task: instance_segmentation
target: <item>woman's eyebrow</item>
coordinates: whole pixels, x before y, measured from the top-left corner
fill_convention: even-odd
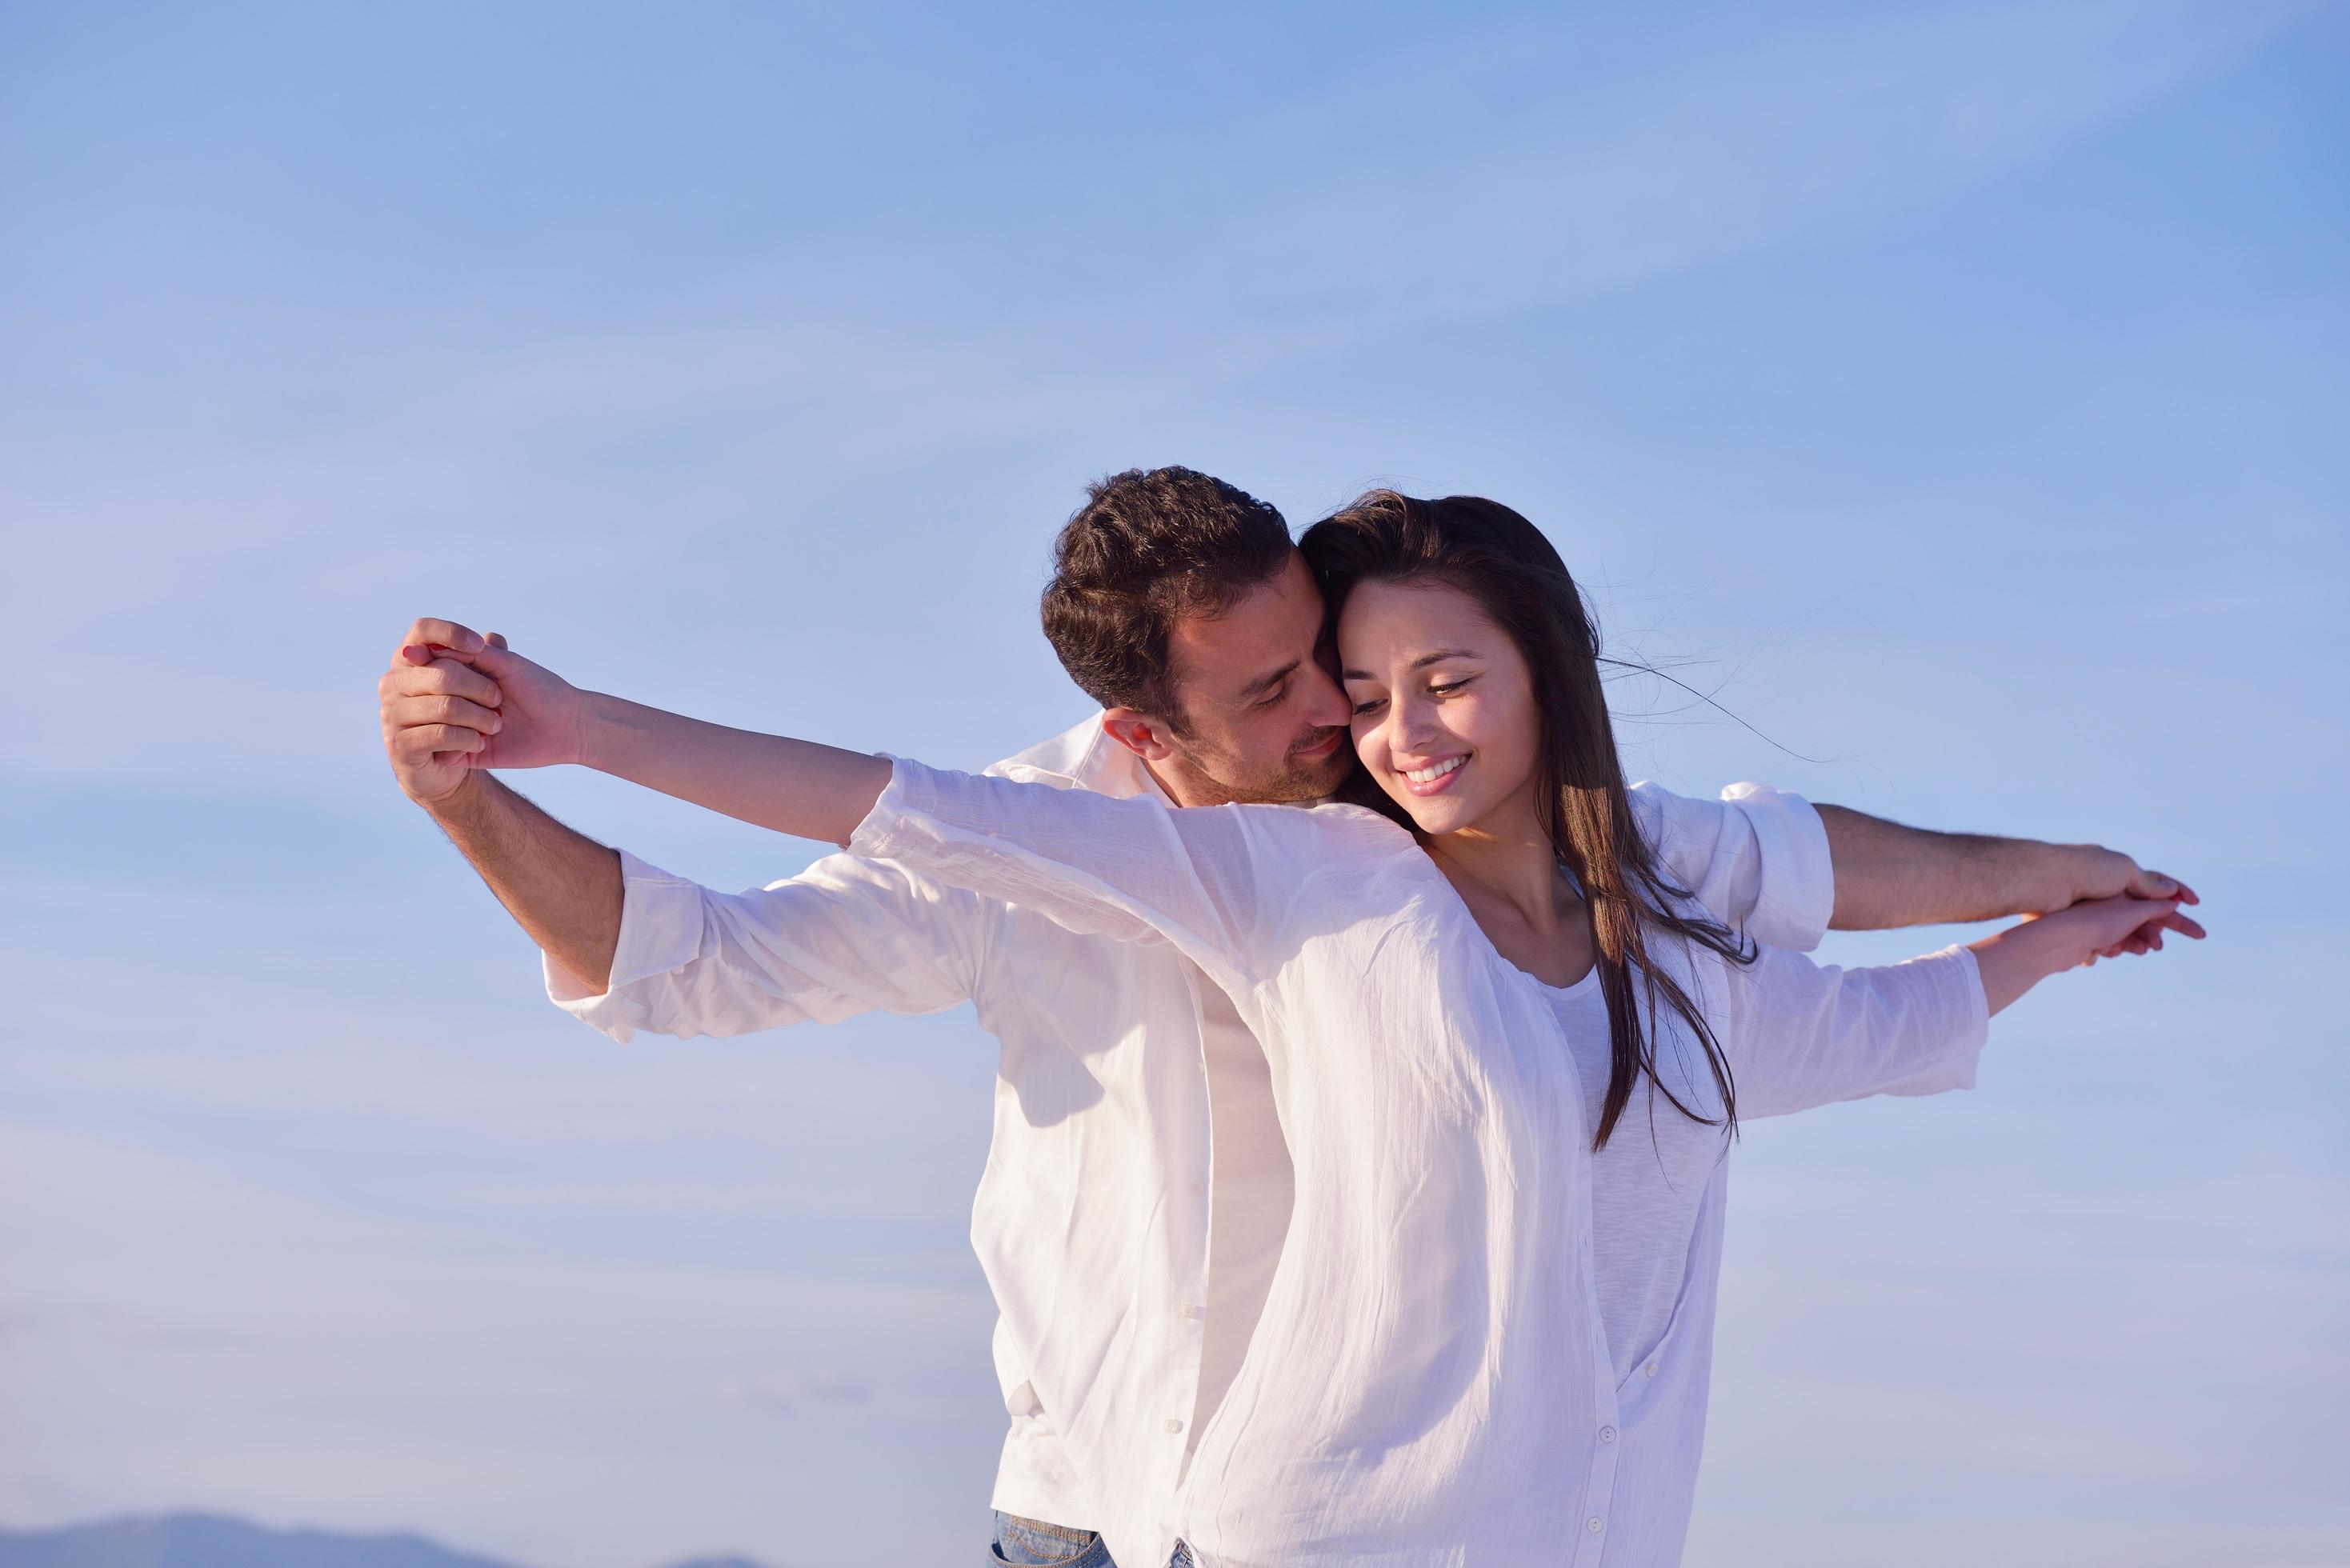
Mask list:
[[[1408,669],[1415,671],[1451,659],[1475,659],[1482,657],[1472,650],[1458,649],[1448,649],[1427,653],[1414,659]],[[1347,680],[1367,680],[1376,679],[1368,671],[1348,668],[1341,670],[1341,679]]]

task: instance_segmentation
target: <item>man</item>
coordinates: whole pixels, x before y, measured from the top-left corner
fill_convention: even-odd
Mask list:
[[[544,765],[579,758],[580,694],[549,672],[464,628],[429,620],[414,626],[380,687],[388,749],[405,790],[433,815],[544,950],[549,995],[604,1033],[733,1033],[876,1009],[920,1013],[971,1002],[1002,1046],[993,1147],[974,1209],[973,1240],[1000,1309],[994,1359],[1012,1419],[994,1494],[1002,1562],[1163,1564],[1176,1544],[1170,1521],[1194,1434],[1231,1384],[1286,1230],[1291,1179],[1262,1055],[1224,996],[1165,944],[1123,944],[1066,931],[1031,909],[941,886],[894,864],[837,854],[762,891],[722,896],[585,839],[488,777],[483,769]],[[1044,605],[1046,635],[1100,714],[993,770],[1017,779],[1192,805],[1314,800],[1333,791],[1351,763],[1347,703],[1321,660],[1323,604],[1277,511],[1191,470],[1165,469],[1105,480],[1063,531]],[[1809,949],[1825,929],[1989,919],[2129,889],[2165,896],[2176,886],[2104,849],[1924,834],[1750,784],[1702,803],[1642,786],[1634,800],[1668,867],[1718,916],[1769,943]]]

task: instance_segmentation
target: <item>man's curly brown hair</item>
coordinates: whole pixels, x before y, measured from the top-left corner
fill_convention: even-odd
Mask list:
[[[1073,680],[1104,708],[1125,707],[1159,718],[1179,735],[1188,732],[1169,659],[1171,628],[1180,615],[1219,615],[1284,568],[1294,549],[1286,522],[1274,507],[1205,473],[1172,466],[1119,472],[1088,486],[1088,501],[1068,520],[1055,543],[1055,570],[1041,600],[1045,632]]]

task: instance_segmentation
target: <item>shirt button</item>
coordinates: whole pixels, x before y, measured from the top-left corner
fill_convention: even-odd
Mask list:
[[[1164,1430],[1170,1435],[1180,1434],[1183,1429],[1184,1423],[1180,1419],[1170,1418],[1164,1422]]]
[[[1186,1303],[1180,1307],[1180,1315],[1186,1320],[1196,1320],[1200,1315],[1200,1309],[1193,1304]]]
[[[1659,1375],[1659,1364],[1651,1360],[1645,1367],[1646,1376],[1652,1378]]]
[[[1595,1516],[1586,1520],[1586,1531],[1596,1533],[1602,1531],[1604,1527],[1604,1521],[1600,1517]]]
[[[1598,1432],[1599,1439],[1604,1443],[1611,1443],[1615,1441],[1617,1436],[1617,1429],[1612,1426],[1603,1426]]]

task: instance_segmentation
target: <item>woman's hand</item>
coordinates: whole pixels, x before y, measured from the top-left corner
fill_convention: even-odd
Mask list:
[[[2160,950],[2162,932],[2168,929],[2200,939],[2202,927],[2178,913],[2179,898],[2145,898],[2124,893],[2081,901],[2047,915],[2026,916],[2017,924],[1970,946],[1976,958],[1990,1012],[1996,1013],[2047,976],[2067,969],[2093,964],[2098,957]]]
[[[457,623],[427,618],[413,623],[379,686],[385,746],[403,791],[427,807],[452,800],[473,769],[546,767],[582,760],[584,693],[545,668],[511,651],[495,632],[485,639]]]

